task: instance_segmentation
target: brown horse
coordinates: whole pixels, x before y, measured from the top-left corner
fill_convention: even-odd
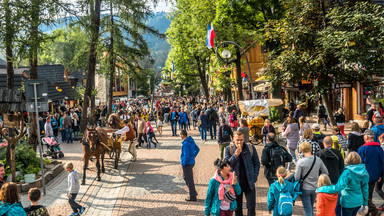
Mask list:
[[[101,159],[101,170],[104,174],[105,170],[104,165],[104,156],[106,151],[104,147],[101,143],[102,142],[105,144],[109,143],[108,142],[108,137],[106,132],[103,128],[97,127],[95,130],[95,127],[89,128],[87,126],[87,130],[85,136],[85,138],[83,141],[83,164],[84,162],[83,171],[83,176],[82,185],[86,184],[85,183],[86,175],[86,170],[88,166],[89,159],[93,156],[97,157],[96,158],[97,176],[97,180],[101,182],[100,171],[100,157]]]
[[[108,118],[107,123],[107,127],[114,129],[119,129],[123,128],[122,124],[120,122],[120,115],[117,113],[113,113],[115,114],[111,114]]]

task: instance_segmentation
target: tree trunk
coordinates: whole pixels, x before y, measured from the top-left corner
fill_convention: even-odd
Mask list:
[[[32,44],[30,48],[30,72],[29,70],[30,79],[37,79],[38,77],[37,70],[38,58],[37,60],[38,54],[39,39],[38,41],[39,12],[40,10],[38,2],[34,1],[32,1],[31,26],[31,34],[30,43]],[[39,135],[37,129],[37,120],[34,112],[30,113],[29,114],[29,121],[31,128],[30,126],[29,133],[29,142],[35,151],[37,150],[38,141],[38,137]]]
[[[108,53],[110,60],[109,58],[110,70],[109,90],[108,107],[108,116],[112,113],[113,93],[114,76],[115,72],[114,55],[114,36],[113,21],[114,23],[113,14],[113,4],[112,0],[110,0],[110,20],[111,24],[110,35],[110,42],[109,53]]]
[[[281,88],[282,86],[280,81],[276,82],[278,83],[273,84],[272,88],[273,88],[272,94],[272,98],[275,99],[282,99],[281,94],[282,96],[282,92]],[[281,106],[279,106],[275,108],[278,110],[278,111],[280,118],[281,121],[283,117],[283,107]]]
[[[240,100],[244,100],[242,88],[242,84],[241,69],[241,56],[242,56],[239,49],[237,49],[236,52],[236,80],[238,92],[238,99]]]
[[[198,71],[200,79],[202,83],[203,88],[205,97],[206,97],[208,101],[209,97],[209,93],[207,81],[205,71],[203,68],[204,68],[204,65],[202,61],[201,63],[200,57],[196,56],[194,56],[197,63]]]
[[[12,14],[9,2],[9,0],[5,0],[5,13],[6,31],[5,35],[6,55],[7,74],[7,78],[6,83],[7,89],[13,89],[14,87],[14,80],[13,59],[13,49],[14,29],[12,23]]]
[[[94,123],[94,112],[94,102],[95,100],[93,95],[92,97],[92,90],[96,87],[94,86],[95,80],[96,61],[97,55],[97,44],[99,35],[100,17],[100,10],[101,0],[95,0],[95,4],[90,6],[92,15],[93,15],[91,29],[92,27],[91,34],[90,52],[89,59],[89,64],[85,91],[84,96],[84,103],[82,116],[87,116],[87,110],[89,106],[89,99],[91,99],[91,114],[89,117],[89,121]],[[86,128],[87,118],[81,118],[81,131],[85,131]]]
[[[331,104],[329,99],[329,95],[328,94],[324,94],[326,95],[323,95],[323,101],[328,114],[329,119],[332,126],[335,125],[336,125],[336,123],[335,119],[333,115],[333,111],[331,107]]]

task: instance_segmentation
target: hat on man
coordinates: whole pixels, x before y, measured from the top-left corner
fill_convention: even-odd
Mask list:
[[[369,129],[366,129],[364,133],[362,134],[365,135],[374,136],[374,131]]]
[[[320,130],[320,125],[318,123],[315,123],[312,125],[312,129],[316,130]]]

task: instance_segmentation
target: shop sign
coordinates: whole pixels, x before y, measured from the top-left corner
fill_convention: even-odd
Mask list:
[[[3,123],[5,128],[13,128],[18,129],[20,126],[20,122],[21,116],[16,114],[4,114],[3,119],[4,117]]]
[[[352,88],[353,86],[353,84],[351,83],[337,83],[335,84],[334,85],[335,90],[336,89],[347,88]]]

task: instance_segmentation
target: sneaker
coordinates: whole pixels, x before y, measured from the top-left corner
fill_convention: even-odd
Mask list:
[[[85,211],[85,207],[83,206],[81,210],[78,212],[81,214]]]

